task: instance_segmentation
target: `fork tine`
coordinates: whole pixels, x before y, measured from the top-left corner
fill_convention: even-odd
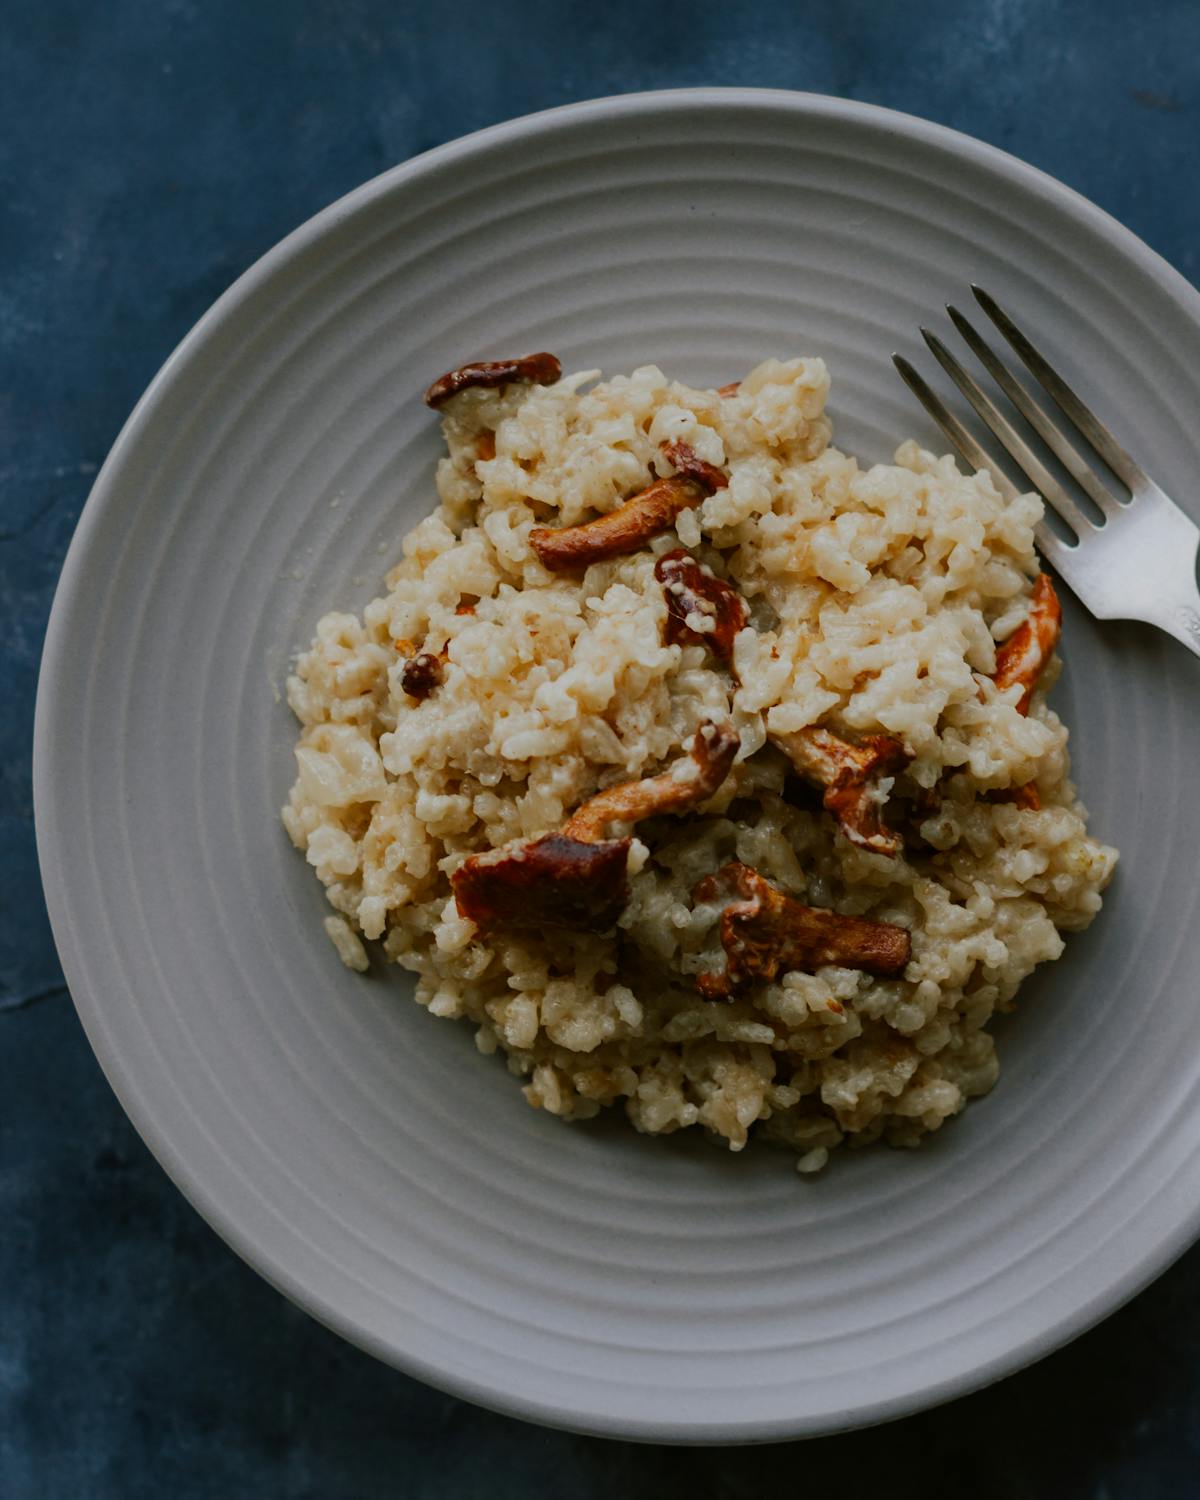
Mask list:
[[[971,468],[988,472],[1002,497],[1009,502],[1021,493],[975,439],[950,411],[906,358],[894,352],[893,362],[902,378],[943,433]]]
[[[980,306],[1014,349],[1033,375],[1057,403],[1112,471],[1132,491],[1149,482],[1143,470],[1034,346],[990,295],[979,286],[972,284],[972,291]]]
[[[974,379],[960,364],[937,336],[923,327],[921,333],[932,353],[990,429],[1036,488],[1081,539],[1096,528],[1015,430]]]
[[[1016,487],[943,403],[906,358],[894,352],[893,362],[901,377],[937,425],[971,468],[988,472],[1004,500],[1010,502],[1020,494]],[[1035,528],[1035,535],[1040,552],[1070,581],[1074,556],[1077,549],[1064,542],[1042,521]]]
[[[1016,380],[991,347],[979,334],[964,315],[951,305],[947,305],[947,312],[960,334],[1005,394],[1106,517],[1119,513],[1120,503],[1104,485],[1086,460],[1020,382]]]

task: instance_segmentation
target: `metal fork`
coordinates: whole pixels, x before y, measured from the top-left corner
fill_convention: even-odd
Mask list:
[[[950,305],[946,309],[957,330],[1015,408],[1097,507],[1103,519],[1090,519],[991,398],[934,333],[922,327],[924,341],[985,424],[1077,539],[1065,541],[1043,521],[1036,530],[1039,549],[1095,617],[1137,619],[1162,628],[1200,656],[1200,597],[1195,572],[1200,530],[1140,467],[989,294],[976,285],[971,290],[982,309],[1082,439],[1130,493],[1127,500],[1119,499],[1046,411],[1016,379],[962,313]],[[1016,498],[1018,489],[907,360],[897,354],[892,357],[901,376],[964,460],[975,470],[987,469],[1005,499]]]

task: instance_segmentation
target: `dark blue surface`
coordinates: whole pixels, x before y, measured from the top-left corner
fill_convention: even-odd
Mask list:
[[[1061,1354],[989,1391],[881,1430],[804,1445],[708,1452],[642,1448],[545,1432],[468,1407],[384,1368],[322,1330],[244,1268],[182,1200],[129,1127],[93,1060],[62,984],[37,881],[31,806],[30,737],[39,647],[61,559],[95,471],[133,403],[175,343],[237,273],[315,210],[385,167],[464,132],[545,106],[634,89],[719,83],[812,89],[890,105],[966,130],[1039,165],[1099,202],[1194,279],[1199,225],[1200,7],[1188,0],[1131,7],[1119,0],[939,0],[935,3],[640,3],[411,6],[374,0],[297,4],[228,0],[48,0],[10,3],[0,8],[0,751],[0,1496],[9,1497],[410,1497],[752,1497],[778,1489],[850,1497],[1170,1497],[1200,1494],[1200,1252],[1194,1251],[1130,1306]]]

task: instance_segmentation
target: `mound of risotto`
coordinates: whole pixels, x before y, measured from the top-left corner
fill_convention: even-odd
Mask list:
[[[806,1173],[844,1141],[913,1145],[994,1085],[998,1063],[987,1025],[1031,971],[1096,914],[1117,853],[1090,838],[1068,771],[1067,730],[1045,700],[1058,672],[1059,602],[1033,551],[1038,497],[1003,503],[991,481],[905,442],[892,465],[864,469],[831,445],[826,366],[818,359],[771,360],[722,390],[688,389],[651,366],[602,382],[594,370],[563,378],[556,358],[547,354],[450,371],[425,395],[445,424],[436,509],[410,533],[384,593],[358,616],[329,613],[288,681],[288,701],[302,725],[285,827],[328,891],[327,932],[347,965],[368,969],[367,939],[416,976],[416,999],[438,1017],[470,1020],[481,1052],[503,1051],[531,1106],[576,1119],[618,1102],[643,1133],[699,1126],[738,1151],[753,1131],[792,1148]]]

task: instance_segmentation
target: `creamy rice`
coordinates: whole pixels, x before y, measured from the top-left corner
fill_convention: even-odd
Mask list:
[[[1021,980],[1095,916],[1117,853],[1091,839],[1068,772],[1067,730],[1045,700],[1058,660],[1043,673],[1027,715],[992,681],[997,647],[1027,616],[1042,502],[1031,494],[1005,505],[985,473],[969,476],[907,441],[891,465],[865,469],[830,445],[825,364],[810,358],[765,362],[730,395],[684,387],[650,366],[600,383],[591,371],[555,383],[466,390],[446,403],[438,508],[410,532],[384,593],[362,612],[326,614],[288,683],[288,701],[303,726],[284,826],[325,886],[333,910],[325,930],[351,968],[366,966],[365,938],[417,976],[416,999],[439,1017],[470,1019],[481,1052],[503,1051],[531,1106],[576,1119],[619,1101],[638,1130],[655,1134],[698,1124],[737,1151],[753,1129],[795,1149],[801,1171],[817,1170],[843,1140],[912,1145],[996,1082],[997,1062],[988,1019],[1010,1006]],[[742,740],[736,765],[715,796],[698,811],[637,825],[629,855],[629,900],[614,931],[480,931],[458,912],[449,877],[469,856],[553,831],[598,788],[657,772],[686,753],[700,725],[731,720]],[[718,905],[692,900],[698,881],[736,859],[799,901],[908,928],[912,958],[898,979],[835,966],[779,975],[720,1004],[700,998],[695,976],[719,963]],[[849,740],[882,733],[902,741],[912,759],[881,791],[906,847],[894,858],[855,846],[816,797],[797,795],[793,767],[771,740],[819,722]],[[529,542],[531,528],[571,526],[607,512],[669,470],[659,445],[681,439],[729,481],[641,550],[573,572],[548,573]],[[728,667],[699,644],[668,644],[656,559],[681,545],[740,590],[751,610]],[[442,657],[441,682],[421,701],[404,692],[400,675],[414,650]],[[1040,809],[989,798],[1034,782]]]

